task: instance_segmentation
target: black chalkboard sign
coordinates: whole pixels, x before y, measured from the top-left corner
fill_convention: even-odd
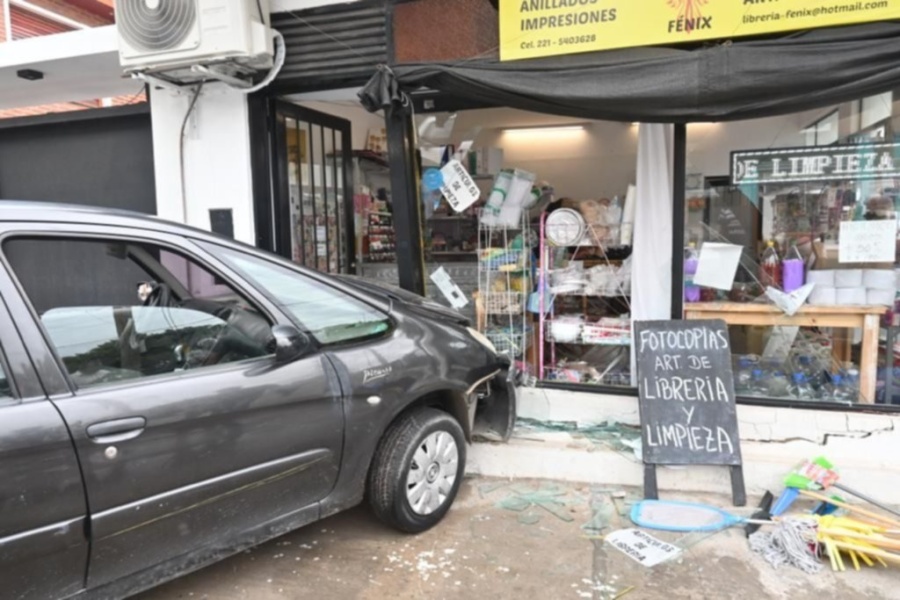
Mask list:
[[[745,504],[741,466],[740,441],[737,422],[730,346],[727,327],[723,320],[669,321],[635,321],[634,328],[643,454],[645,466],[645,496],[656,497],[655,465],[722,465],[732,467],[732,481],[735,505]]]

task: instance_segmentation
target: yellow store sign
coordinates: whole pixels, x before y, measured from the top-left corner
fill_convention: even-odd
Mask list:
[[[892,19],[900,19],[900,0],[500,0],[500,20],[501,60],[514,60],[618,48],[670,44],[729,38]]]

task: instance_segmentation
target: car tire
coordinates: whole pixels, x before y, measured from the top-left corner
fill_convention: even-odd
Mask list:
[[[378,446],[369,473],[367,484],[367,498],[376,516],[385,523],[403,532],[418,533],[429,529],[441,521],[452,505],[462,481],[465,467],[466,449],[464,433],[458,421],[446,412],[432,408],[418,408],[402,416],[387,429]]]

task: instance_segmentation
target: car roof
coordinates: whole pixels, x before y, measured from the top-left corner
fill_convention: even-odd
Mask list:
[[[238,242],[210,232],[165,220],[153,215],[120,209],[95,206],[48,202],[11,200],[0,200],[0,222],[16,222],[21,221],[55,223],[81,223],[99,225],[106,225],[151,230],[185,236],[197,239],[205,239],[219,243],[224,242],[244,246]]]

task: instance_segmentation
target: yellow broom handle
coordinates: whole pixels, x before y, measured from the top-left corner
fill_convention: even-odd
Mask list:
[[[851,550],[870,556],[874,556],[886,559],[893,562],[900,563],[900,555],[882,550],[879,550],[857,545],[838,541],[834,541],[833,544],[837,548],[845,550]]]
[[[900,550],[900,540],[895,540],[854,532],[848,532],[840,530],[836,530],[825,528],[821,528],[818,533],[827,535],[833,538],[842,538],[857,539],[873,545],[893,549]]]

